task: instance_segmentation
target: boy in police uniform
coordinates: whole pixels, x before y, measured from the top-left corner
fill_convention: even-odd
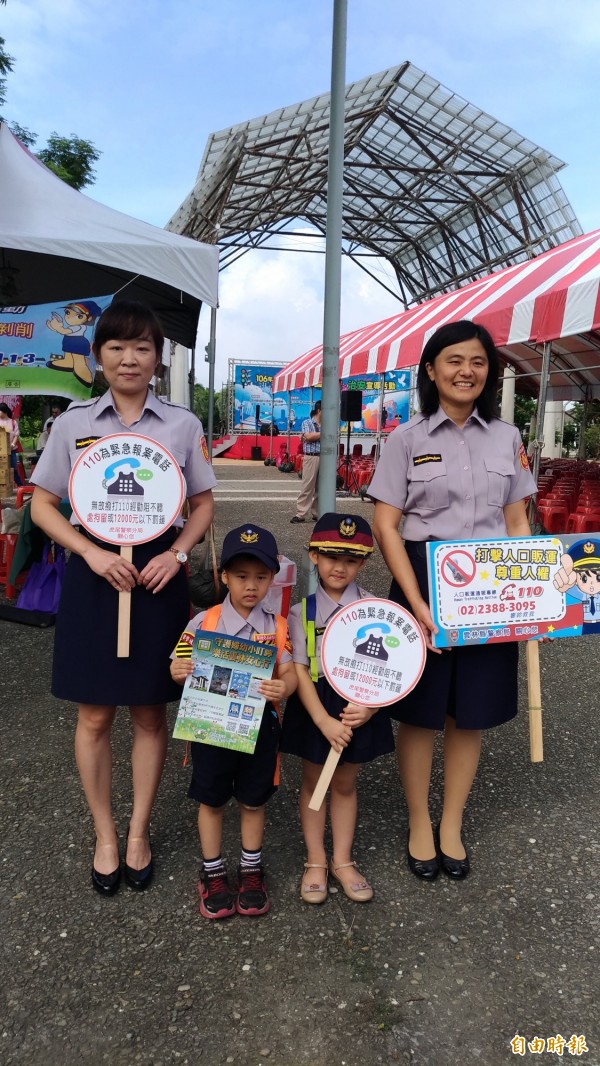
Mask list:
[[[270,907],[262,865],[262,849],[266,802],[277,789],[279,722],[274,705],[295,691],[297,682],[287,624],[263,603],[279,566],[276,540],[270,532],[255,525],[246,525],[230,531],[225,537],[221,559],[221,579],[228,588],[227,596],[208,627],[211,631],[278,646],[277,665],[272,679],[261,683],[259,691],[267,699],[255,751],[252,755],[195,742],[191,744],[193,773],[188,795],[199,802],[198,825],[203,863],[199,884],[200,912],[205,918],[218,919],[233,915],[256,916],[266,913]],[[242,848],[237,896],[231,891],[221,853],[224,807],[233,795],[239,804]],[[200,628],[207,612],[201,612],[189,622],[172,655],[171,673],[174,680],[182,684],[192,671],[191,652],[196,632]]]

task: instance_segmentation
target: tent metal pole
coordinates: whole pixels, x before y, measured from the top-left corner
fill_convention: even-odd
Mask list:
[[[321,435],[319,478],[319,512],[335,511],[339,418],[339,367],[342,225],[344,156],[344,121],[347,0],[334,0],[333,24],[329,144],[327,195],[327,216],[325,262]]]
[[[550,375],[549,370],[552,346],[551,342],[543,342],[542,364],[540,378],[540,388],[536,416],[536,438],[533,443],[533,466],[532,473],[537,485],[539,475],[541,454],[544,444],[544,420],[548,387]]]
[[[382,434],[383,424],[383,417],[385,393],[386,372],[382,372],[380,375],[380,393],[379,402],[378,421],[376,439],[375,459],[378,460],[380,454]]]
[[[580,434],[578,444],[578,452],[577,454],[579,459],[585,459],[585,435],[587,427],[589,394],[587,389],[584,397],[582,411],[582,417],[580,425]]]
[[[287,397],[288,395],[288,417],[287,448],[288,454],[290,454],[291,444],[291,390],[288,390]]]
[[[210,329],[209,343],[207,347],[207,358],[209,366],[208,401],[207,436],[207,442],[209,459],[212,463],[213,439],[214,407],[215,358],[216,352],[216,325],[217,309],[211,306]]]

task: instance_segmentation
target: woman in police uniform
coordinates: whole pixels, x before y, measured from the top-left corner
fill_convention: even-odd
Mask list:
[[[465,320],[440,327],[426,343],[418,368],[417,386],[422,413],[391,433],[368,491],[376,502],[373,529],[393,579],[389,597],[410,609],[420,623],[429,649],[424,674],[413,691],[390,711],[400,722],[397,738],[398,765],[409,811],[408,864],[415,875],[431,880],[442,869],[451,877],[462,878],[469,872],[469,861],[462,837],[462,815],[479,764],[481,731],[512,719],[517,713],[518,646],[514,642],[457,648],[442,652],[433,650],[430,637],[436,630],[429,608],[425,541],[531,535],[526,513],[526,498],[537,490],[517,428],[496,418],[496,394],[499,368],[498,357],[491,335],[478,324]],[[441,820],[434,833],[429,815],[429,792],[434,738],[437,730],[444,730],[444,800]],[[404,517],[402,538],[398,529]]]
[[[56,629],[52,690],[56,697],[79,704],[75,744],[76,760],[96,831],[92,884],[101,894],[113,895],[120,882],[118,842],[111,802],[111,729],[117,705],[129,705],[133,731],[132,761],[133,805],[127,840],[124,876],[131,887],[140,890],[149,884],[153,870],[149,834],[150,817],[165,758],[167,739],[165,703],[180,697],[180,690],[169,676],[169,654],[190,614],[185,567],[187,556],[212,521],[214,475],[209,464],[201,423],[189,410],[156,398],[147,387],[160,365],[164,336],[158,319],[142,304],[115,301],[99,318],[92,349],[110,389],[99,399],[74,403],[57,420],[32,480],[36,486],[32,502],[32,518],[50,537],[70,551]],[[186,478],[190,516],[184,526],[180,517],[161,537],[134,548],[132,563],[121,556],[117,547],[98,541],[68,522],[59,512],[60,499],[67,495],[70,471],[82,448],[106,435],[129,431],[157,440],[175,456]],[[131,629],[129,658],[116,658],[118,592],[131,592]]]

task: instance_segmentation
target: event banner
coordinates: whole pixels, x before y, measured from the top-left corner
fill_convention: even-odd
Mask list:
[[[11,306],[0,307],[0,392],[23,395],[37,394],[78,399],[89,399],[96,369],[96,363],[90,350],[95,324],[102,311],[113,301],[110,295],[64,303]]]
[[[446,542],[432,541],[427,543],[429,586],[432,617],[438,629],[432,643],[439,648],[506,641],[579,636],[583,633],[600,635],[600,532],[584,534]]]
[[[186,679],[173,734],[177,738],[253,754],[266,701],[258,692],[260,683],[272,677],[277,650],[269,645],[199,629],[196,633],[192,650],[193,673]]]
[[[270,425],[275,419],[275,407],[272,386],[273,379],[280,367],[267,365],[245,365],[235,364],[234,394],[234,431],[260,432],[261,425],[265,424]],[[281,404],[277,407],[277,422],[282,421],[281,412]],[[285,430],[287,430],[287,413],[286,411]]]
[[[383,377],[384,396],[381,420],[381,430],[386,433],[394,429],[401,423],[405,424],[409,418],[409,405],[410,371],[389,371],[385,375],[371,374],[349,379],[342,383],[342,390],[360,390],[362,394],[362,421],[352,423],[353,432],[375,432],[379,429],[381,386]]]
[[[321,396],[320,388],[305,388],[273,394],[272,389],[273,378],[283,367],[265,364],[261,365],[245,365],[235,364],[234,389],[234,430],[256,433],[264,426],[274,425],[279,433],[296,432],[301,431],[302,421],[309,417],[312,406]]]
[[[234,364],[234,431],[260,433],[261,427],[274,425],[279,434],[301,431],[303,421],[309,417],[312,407],[321,397],[320,387],[294,389],[288,392],[271,393],[274,376],[284,367],[269,365],[249,365]],[[381,418],[381,430],[386,433],[409,420],[410,373],[407,369],[379,374],[371,374],[345,380],[341,384],[342,391],[348,390],[362,391],[362,406],[361,419],[352,423],[352,433],[379,431],[381,386],[383,377],[384,397]]]
[[[317,387],[308,387],[293,390],[288,393],[281,393],[275,394],[274,420],[280,432],[287,432],[288,428],[292,432],[301,432],[303,421],[309,418],[314,405],[321,397],[321,389]]]

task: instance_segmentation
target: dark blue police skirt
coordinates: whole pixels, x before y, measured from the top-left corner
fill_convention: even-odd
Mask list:
[[[284,715],[280,745],[280,752],[295,755],[322,766],[330,752],[330,744],[315,724],[295,692],[287,701]],[[354,731],[350,743],[342,752],[340,763],[363,764],[394,750],[394,740],[389,718],[383,709]],[[330,716],[339,720],[343,708],[349,701],[338,695],[325,677],[320,677],[316,685],[319,697]]]
[[[457,729],[486,729],[503,724],[516,716],[518,708],[518,642],[503,642],[492,644],[454,647],[440,653],[427,652],[424,673],[414,689],[404,698],[387,708],[391,717],[403,723],[438,730],[444,730],[446,714],[456,719]],[[416,576],[422,596],[429,603],[425,542],[406,542],[405,546]],[[411,611],[410,606],[394,579],[390,588],[389,598]]]
[[[189,598],[185,568],[179,566],[179,571],[161,592],[155,594],[138,585],[131,591],[130,655],[126,658],[117,658],[118,592],[103,578],[95,574],[81,557],[72,553],[67,564],[56,626],[51,692],[60,699],[95,705],[139,705],[162,704],[180,698],[182,689],[170,677],[170,655],[189,619]],[[159,538],[133,548],[133,562],[139,572],[155,556],[167,550],[175,538],[177,531],[170,530]],[[105,550],[118,551],[117,547],[95,540]]]

